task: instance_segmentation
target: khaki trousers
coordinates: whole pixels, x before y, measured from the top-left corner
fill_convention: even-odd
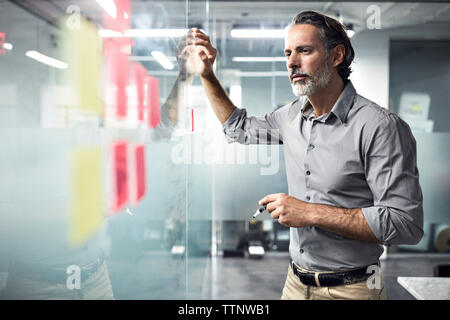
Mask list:
[[[384,285],[384,281],[380,271],[379,276],[381,276],[379,289],[376,288],[370,289],[366,281],[356,283],[347,285],[328,287],[317,287],[304,285],[294,273],[291,265],[289,265],[288,272],[281,299],[284,300],[386,300],[386,293]],[[305,269],[299,268],[299,269],[303,270]]]

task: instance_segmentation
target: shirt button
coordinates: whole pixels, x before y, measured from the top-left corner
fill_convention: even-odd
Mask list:
[[[304,250],[302,249],[300,249],[300,253],[304,253]]]
[[[309,171],[310,170],[306,171],[306,175],[308,175],[308,176],[312,173]]]

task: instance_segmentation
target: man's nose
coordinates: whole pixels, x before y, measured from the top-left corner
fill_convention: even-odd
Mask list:
[[[299,68],[300,66],[300,62],[294,54],[291,54],[287,59],[287,68],[290,69]]]

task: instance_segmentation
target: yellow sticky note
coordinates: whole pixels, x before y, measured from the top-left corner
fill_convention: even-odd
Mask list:
[[[63,50],[63,56],[68,65],[66,72],[66,80],[73,91],[77,98],[74,102],[74,107],[81,110],[91,112],[98,114],[102,113],[103,109],[101,84],[102,80],[103,50],[102,39],[98,36],[98,31],[93,24],[89,22],[81,16],[77,24],[70,24],[65,20],[70,18],[70,16],[62,20],[62,26],[64,31]]]
[[[73,151],[72,158],[73,169],[72,176],[73,185],[72,192],[72,213],[69,222],[69,242],[72,246],[81,244],[92,236],[99,228],[104,220],[104,216],[102,211],[103,195],[103,189],[101,169],[101,153],[98,147],[82,148]]]

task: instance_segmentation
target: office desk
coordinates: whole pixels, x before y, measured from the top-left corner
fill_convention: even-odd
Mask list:
[[[401,285],[418,300],[450,300],[450,278],[440,277],[397,277],[397,282]]]

